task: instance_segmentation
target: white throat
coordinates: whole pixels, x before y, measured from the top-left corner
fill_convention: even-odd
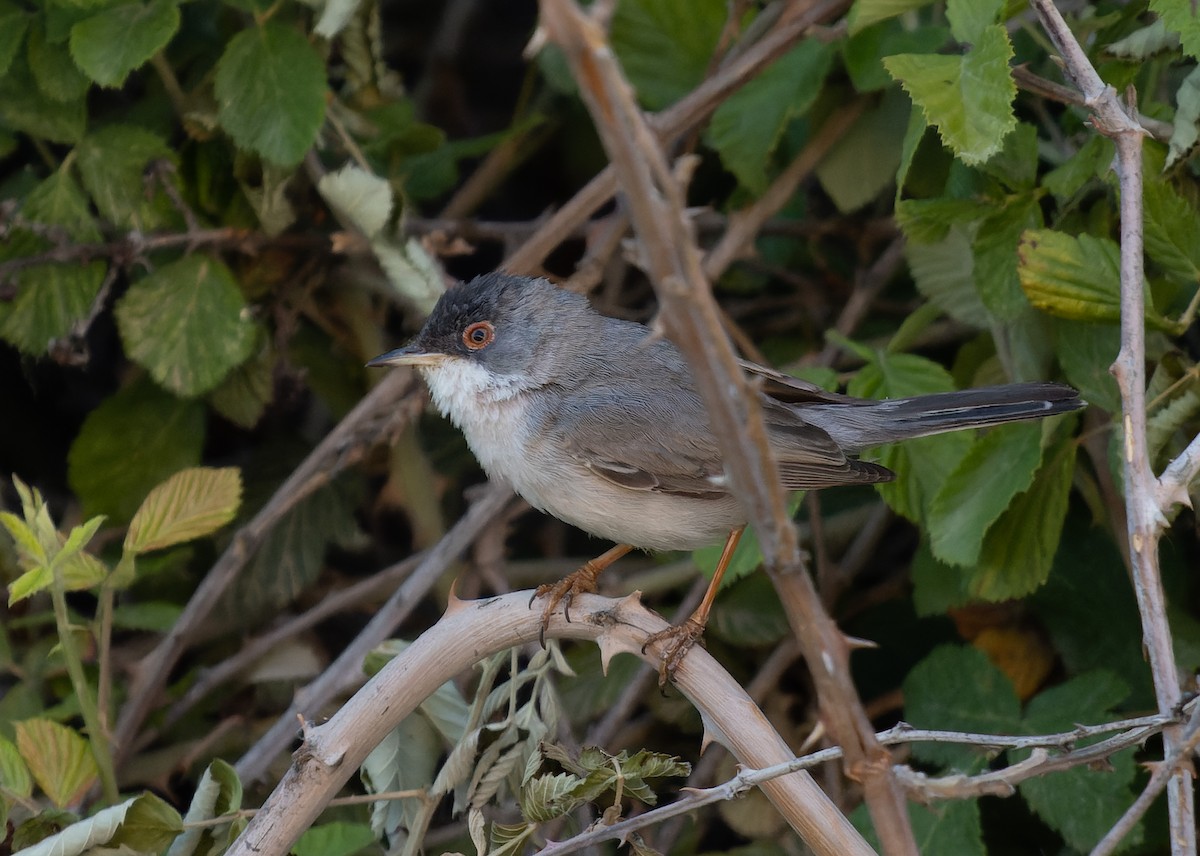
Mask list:
[[[517,379],[498,376],[467,359],[451,358],[436,366],[423,366],[420,370],[429,388],[434,406],[462,431],[473,453],[490,476],[497,476],[512,483],[519,481],[519,466],[525,455],[527,434],[521,397],[524,387]]]

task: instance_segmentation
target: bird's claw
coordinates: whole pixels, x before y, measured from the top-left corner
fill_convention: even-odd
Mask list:
[[[545,635],[554,611],[561,605],[567,622],[571,622],[569,610],[570,604],[576,595],[597,592],[596,579],[602,569],[595,568],[590,562],[555,583],[540,585],[534,592],[528,606],[532,608],[534,601],[543,596],[547,597],[547,602],[543,611],[539,639],[540,646],[545,649]]]
[[[703,624],[692,617],[680,624],[672,626],[652,634],[646,639],[641,648],[643,654],[653,644],[662,643],[661,656],[659,668],[659,686],[664,688],[669,680],[673,680],[675,672],[693,646],[699,641],[703,646],[702,637],[705,628]]]

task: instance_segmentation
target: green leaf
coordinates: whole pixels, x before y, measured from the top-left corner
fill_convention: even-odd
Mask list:
[[[34,265],[19,272],[20,291],[6,313],[0,316],[0,336],[27,353],[41,355],[56,340],[67,336],[79,321],[89,316],[103,280],[105,266],[101,261],[84,265],[68,263],[50,263]],[[99,241],[100,234],[88,208],[87,199],[68,171],[60,170],[39,184],[26,198],[22,213],[27,220],[41,225],[61,227],[67,236],[81,242]],[[31,239],[22,249],[30,254],[42,252],[49,243],[40,237]],[[26,235],[17,231],[18,238]]]
[[[995,214],[998,209],[995,205],[981,200],[939,197],[931,199],[908,199],[898,201],[895,207],[895,216],[897,223],[911,242],[930,244],[943,242],[954,226],[962,227]]]
[[[927,854],[953,854],[957,856],[988,856],[984,842],[978,800],[953,800],[925,806],[909,802],[909,814],[918,853]]]
[[[68,102],[80,100],[89,88],[90,82],[75,66],[65,45],[48,43],[41,27],[36,27],[29,33],[28,46],[28,60],[31,71],[41,93],[56,101]]]
[[[1200,21],[1191,5],[1189,0],[1151,0],[1150,9],[1165,23],[1166,27],[1178,34],[1184,51],[1194,58],[1200,59]]]
[[[944,645],[933,651],[912,669],[904,681],[905,720],[917,728],[951,730],[995,734],[1014,734],[1020,729],[1020,704],[1009,680],[982,652],[966,646]],[[913,743],[913,755],[926,762],[963,771],[978,769],[981,759],[979,751],[967,746],[937,743]]]
[[[856,0],[851,9],[848,16],[849,31],[851,35],[855,35],[867,26],[930,4],[933,0]]]
[[[376,237],[384,229],[392,213],[393,195],[389,181],[348,162],[340,170],[325,174],[318,183],[318,190],[333,209],[369,239]]]
[[[71,448],[68,459],[68,479],[73,490],[82,501],[86,515],[105,514],[117,523],[129,520],[148,492],[174,472],[199,463],[205,428],[203,404],[195,401],[180,400],[163,392],[146,380],[141,380],[117,392],[89,414]]]
[[[163,139],[153,132],[131,125],[110,125],[85,137],[76,148],[76,161],[83,184],[103,216],[111,223],[119,227],[145,231],[163,227],[171,221],[174,211],[165,193],[156,184],[153,196],[148,198],[144,172],[151,161],[162,160],[177,163],[177,157]]]
[[[51,568],[47,565],[38,565],[22,574],[10,584],[8,602],[10,606],[23,600],[41,591],[47,590],[52,586],[54,578]]]
[[[234,518],[240,504],[242,487],[240,470],[231,468],[189,468],[176,473],[149,493],[132,520],[124,540],[124,550],[134,554],[152,551],[202,537],[216,531]]]
[[[232,823],[221,826],[198,826],[202,822],[234,812],[241,808],[242,787],[235,770],[221,759],[215,759],[205,771],[194,793],[186,815],[183,819],[185,829],[171,844],[166,856],[191,856],[196,853],[210,853],[222,844],[229,845],[223,839],[228,836]]]
[[[64,102],[47,99],[40,92],[24,57],[18,55],[11,63],[8,73],[0,78],[0,124],[34,137],[57,143],[70,144],[76,143],[83,136],[87,121],[87,111],[85,98]]]
[[[1109,43],[1104,48],[1105,52],[1114,56],[1137,61],[1146,60],[1159,53],[1179,50],[1180,44],[1179,33],[1168,31],[1162,18],[1157,18],[1149,24],[1132,32],[1123,38]]]
[[[1022,796],[1039,817],[1061,834],[1068,845],[1081,852],[1089,852],[1122,815],[1134,797],[1132,789],[1135,773],[1133,748],[1110,755],[1108,769],[1081,767],[1027,779],[1018,786]],[[1113,718],[1113,711],[1128,695],[1129,689],[1119,678],[1107,671],[1094,671],[1079,676],[1061,685],[1042,692],[1029,703],[1023,726],[1024,733],[1037,734],[1071,730],[1077,724],[1098,724]],[[1130,845],[1139,843],[1142,832],[1139,826],[1124,842]],[[1013,762],[1025,759],[1029,752],[1010,752]]]
[[[912,102],[900,91],[893,89],[886,93],[879,105],[863,114],[817,166],[816,175],[823,188],[841,212],[848,213],[866,205],[895,180]]]
[[[896,513],[911,520],[920,520],[926,518],[928,505],[950,473],[967,453],[972,442],[969,434],[959,432],[911,440],[887,447],[880,453],[864,455],[895,471],[898,477],[894,482],[876,485],[881,497]],[[850,394],[867,398],[905,398],[920,394],[951,391],[954,387],[952,379],[943,367],[925,358],[914,355],[886,353],[880,354],[857,374],[848,387]]]
[[[1042,427],[1038,424],[1017,424],[994,428],[974,443],[969,451],[949,475],[931,503],[927,523],[934,555],[943,562],[969,568],[978,560],[985,533],[1009,505],[1013,497],[1029,488],[1042,459],[1041,448]]]
[[[536,775],[521,788],[520,803],[522,816],[534,823],[542,823],[550,821],[567,814],[584,800],[574,793],[585,780],[570,773]]]
[[[727,15],[726,4],[721,0],[626,0],[617,5],[610,27],[610,41],[622,67],[644,105],[652,110],[658,110],[674,102],[695,87],[704,77]]]
[[[103,851],[100,845],[109,845],[118,852],[162,852],[182,830],[180,817],[176,811],[154,794],[144,793],[118,805],[104,809],[21,851],[22,856],[74,856]],[[123,851],[119,849],[123,844],[127,849]]]
[[[122,339],[129,357],[146,368],[161,385],[184,398],[199,395],[214,388],[231,370],[249,357],[255,342],[255,327],[248,315],[247,308],[231,272],[218,259],[202,254],[194,254],[162,267],[132,286],[116,307],[115,313]]]
[[[884,67],[882,61],[883,57],[901,53],[934,53],[946,43],[950,35],[947,27],[925,23],[911,30],[893,19],[861,30],[842,43],[843,62],[856,91],[863,94],[893,87],[893,80]]]
[[[220,415],[243,428],[252,429],[259,421],[273,398],[275,377],[276,355],[266,336],[261,336],[262,343],[251,357],[233,370],[209,395],[208,401]]]
[[[1035,229],[1023,233],[1018,250],[1019,256],[1018,273],[1022,289],[1033,306],[1058,317],[1084,321],[1118,321],[1120,317],[1120,295],[1119,248],[1115,242],[1085,234],[1075,237],[1049,229]]]
[[[1000,601],[1027,595],[1043,584],[1049,575],[1062,533],[1074,471],[1076,444],[1069,440],[1046,452],[1045,461],[1029,490],[1017,496],[985,536],[978,564],[971,573],[967,588],[975,597],[990,601]]]
[[[34,718],[15,723],[16,745],[34,780],[54,805],[61,808],[73,803],[96,781],[98,774],[96,763],[86,740],[70,728],[44,718]]]
[[[946,7],[946,15],[951,27],[951,32],[957,41],[967,44],[973,44],[983,37],[985,29],[996,23],[1005,5],[1004,0],[948,0]]]
[[[215,83],[220,122],[239,146],[255,151],[268,161],[284,166],[297,164],[313,144],[324,120],[326,88],[325,64],[303,35],[279,23],[269,22],[259,27],[245,30],[231,39],[217,65]]]
[[[975,45],[962,57],[921,54],[905,54],[884,58],[885,68],[898,80],[925,114],[927,124],[936,126],[944,144],[969,166],[982,163],[999,151],[1007,134],[1015,127],[1016,120],[1011,107],[1017,89],[1007,66],[1013,54],[1005,29],[998,24],[984,29]]]
[[[737,177],[740,183],[756,196],[766,191],[768,184],[768,165],[788,123],[808,110],[819,93],[833,57],[833,49],[817,40],[804,41],[727,99],[714,113],[708,132],[708,142],[717,150],[725,167]]]
[[[908,242],[905,252],[913,278],[919,291],[945,314],[961,323],[980,329],[991,327],[992,319],[975,286],[972,235],[975,231],[955,224],[947,232],[944,238],[934,243]]]
[[[4,76],[17,53],[29,24],[31,17],[29,13],[8,0],[0,0],[0,77]]]
[[[752,574],[728,586],[723,586],[722,593],[714,606],[707,632],[711,638],[725,639],[741,648],[770,645],[779,642],[790,633],[788,622],[773,586],[765,574]]]
[[[33,779],[27,766],[21,757],[16,745],[4,737],[0,735],[0,790],[25,798],[32,796]]]
[[[146,3],[133,2],[112,6],[74,25],[70,34],[70,50],[76,64],[94,81],[102,86],[116,88],[123,86],[129,73],[141,66],[166,46],[179,28],[180,14],[175,0],[150,0]]]
[[[1173,121],[1173,128],[1169,145],[1169,154],[1164,167],[1169,169],[1192,149],[1200,135],[1200,66],[1192,70],[1182,81],[1176,93],[1177,108]]]
[[[270,614],[292,601],[315,581],[323,566],[326,551],[331,544],[348,544],[361,534],[354,517],[356,505],[353,491],[341,480],[306,498],[290,510],[271,531],[224,601],[226,606],[252,604],[251,610],[240,605],[242,619],[251,614]]]
[[[1194,285],[1200,278],[1200,215],[1171,184],[1162,179],[1148,178],[1144,183],[1143,196],[1145,231],[1145,248],[1150,257],[1171,275]]]
[[[1120,331],[1117,325],[1102,325],[1057,319],[1055,323],[1055,355],[1069,383],[1078,390],[1086,401],[1111,413],[1118,413],[1121,408],[1120,394],[1115,379],[1109,370],[1116,358],[1120,347]]]
[[[999,212],[981,223],[974,242],[974,272],[978,294],[992,317],[1004,322],[1016,322],[1029,307],[1029,302],[1022,290],[1018,270],[1018,248],[1022,235],[1029,229],[1042,224],[1041,211],[1037,198],[1033,194],[1015,197]]]
[[[182,607],[175,604],[162,602],[127,602],[118,604],[113,610],[112,619],[114,628],[147,632],[162,633],[168,632],[182,614]]]
[[[1115,150],[1112,141],[1099,135],[1092,135],[1071,158],[1044,176],[1042,181],[1042,185],[1062,201],[1068,200],[1081,190],[1087,183],[1097,179],[1108,170],[1113,161]]]
[[[290,852],[298,856],[351,856],[376,843],[376,836],[371,827],[364,823],[355,823],[343,821],[335,821],[314,826],[308,829],[293,846]]]

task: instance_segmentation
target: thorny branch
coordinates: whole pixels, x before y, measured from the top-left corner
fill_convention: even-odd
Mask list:
[[[584,15],[570,0],[542,0],[540,18],[549,38],[562,48],[608,154],[640,242],[642,259],[659,296],[661,322],[688,360],[696,377],[732,484],[760,538],[767,567],[816,681],[820,708],[835,738],[846,750],[848,772],[862,782],[871,816],[889,854],[917,854],[903,794],[892,773],[889,754],[878,744],[849,675],[849,649],[833,621],[829,618],[801,561],[795,534],[769,451],[761,413],[749,392],[715,307],[698,248],[684,215],[683,196],[656,138],[636,104],[597,21]]]
[[[1129,550],[1132,574],[1159,711],[1165,714],[1177,709],[1182,699],[1159,564],[1158,545],[1166,524],[1166,505],[1180,500],[1184,482],[1195,474],[1195,441],[1182,458],[1169,469],[1170,482],[1156,479],[1151,468],[1146,435],[1145,328],[1142,189],[1142,139],[1146,132],[1132,107],[1122,103],[1114,89],[1104,84],[1051,0],[1032,0],[1037,16],[1063,59],[1065,73],[1083,96],[1083,102],[1093,113],[1093,126],[1116,143],[1120,194],[1121,252],[1121,349],[1112,368],[1122,397],[1124,445],[1123,456]],[[1196,854],[1196,823],[1192,780],[1188,770],[1178,767],[1171,770],[1167,788],[1172,852],[1176,856]],[[1175,725],[1164,730],[1166,757],[1178,757],[1185,742],[1181,726]]]

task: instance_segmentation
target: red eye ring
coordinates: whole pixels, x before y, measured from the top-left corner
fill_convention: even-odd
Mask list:
[[[490,344],[495,339],[495,328],[489,321],[479,321],[471,324],[464,329],[462,336],[463,344],[469,349],[475,351],[480,350]]]

